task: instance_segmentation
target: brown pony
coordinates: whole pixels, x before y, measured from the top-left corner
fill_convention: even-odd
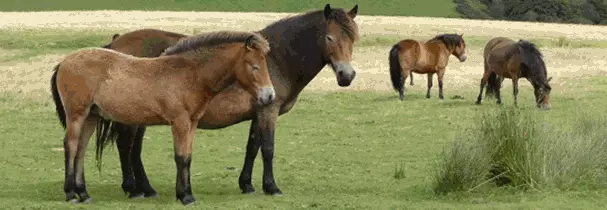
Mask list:
[[[260,149],[263,160],[263,191],[269,195],[281,195],[282,191],[277,186],[273,172],[273,166],[276,120],[278,116],[289,112],[294,106],[299,95],[306,86],[327,64],[331,66],[336,75],[338,86],[349,86],[355,77],[356,73],[350,64],[354,44],[358,39],[358,26],[354,20],[358,11],[358,4],[348,11],[341,8],[333,8],[328,4],[323,9],[285,18],[274,22],[258,32],[269,40],[271,47],[267,61],[272,81],[276,91],[276,98],[270,106],[254,107],[250,102],[251,95],[246,92],[241,85],[235,84],[213,98],[198,124],[198,129],[220,129],[246,121],[251,120],[243,167],[239,179],[239,185],[242,193],[256,192],[251,182],[254,162]],[[145,126],[124,125],[119,123],[115,123],[105,131],[104,137],[97,141],[97,154],[99,162],[104,147],[115,140],[119,151],[123,177],[122,188],[131,197],[153,197],[158,195],[148,181],[141,158],[143,136],[145,132]],[[123,49],[127,47],[139,48],[141,43],[126,43],[120,44],[112,42],[111,49]],[[57,108],[59,119],[64,123],[65,115]],[[143,54],[151,55],[155,52],[149,51]],[[161,55],[157,50],[154,55]]]
[[[156,29],[141,29],[129,32],[122,35],[118,34],[114,34],[112,37],[112,42],[109,44],[102,47],[110,49],[127,54],[139,57],[157,57],[167,48],[176,44],[180,40],[188,36],[187,35]]]
[[[443,91],[443,78],[450,55],[456,56],[460,62],[464,62],[468,58],[465,54],[466,48],[466,44],[463,38],[463,34],[441,34],[426,42],[421,42],[416,40],[410,39],[403,40],[394,45],[390,51],[389,56],[390,74],[393,88],[399,92],[400,100],[404,100],[404,82],[409,74],[412,76],[412,72],[428,75],[428,86],[426,98],[430,98],[430,93],[432,85],[432,78],[435,73],[438,75],[439,89],[439,98],[444,100]],[[411,76],[411,85],[413,85],[413,79]]]
[[[506,77],[512,79],[513,87],[514,105],[517,106],[518,82],[518,78],[525,78],[531,83],[534,88],[534,93],[536,102],[536,106],[547,110],[551,108],[549,97],[551,91],[551,87],[549,83],[552,77],[548,78],[545,64],[541,53],[534,44],[525,40],[520,40],[517,42],[511,39],[503,37],[498,37],[490,40],[486,45],[483,52],[484,60],[484,74],[481,80],[480,91],[476,104],[481,104],[483,87],[487,86],[486,95],[491,96],[495,95],[497,99],[497,104],[501,104],[501,96],[500,92],[501,84]]]
[[[276,95],[270,79],[266,61],[267,54],[270,49],[268,41],[257,33],[222,31],[192,36],[167,49],[162,57],[154,58],[139,58],[103,48],[83,49],[69,55],[56,66],[51,80],[53,97],[56,104],[62,104],[66,119],[66,133],[64,141],[65,157],[65,185],[66,201],[75,202],[88,202],[90,198],[87,192],[84,176],[84,157],[88,141],[96,126],[103,129],[103,124],[113,122],[136,125],[171,125],[174,141],[174,151],[177,170],[176,195],[183,205],[192,204],[195,200],[192,194],[190,182],[190,168],[193,140],[198,122],[206,110],[211,99],[229,86],[237,82],[255,99],[258,106],[271,104]],[[98,131],[98,138],[102,138],[103,131]]]

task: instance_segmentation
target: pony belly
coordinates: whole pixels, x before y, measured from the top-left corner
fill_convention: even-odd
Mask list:
[[[156,114],[149,109],[140,107],[135,107],[126,105],[120,106],[112,106],[112,108],[105,107],[95,104],[92,109],[92,113],[97,115],[107,120],[118,122],[125,124],[136,125],[163,125],[168,123],[162,117]]]

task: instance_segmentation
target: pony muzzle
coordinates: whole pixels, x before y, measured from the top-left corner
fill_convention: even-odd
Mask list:
[[[462,55],[458,57],[459,61],[462,62],[466,61],[467,60],[467,56],[466,55]]]
[[[273,87],[264,87],[259,90],[258,93],[257,103],[260,105],[268,105],[272,103],[276,97],[275,91]]]
[[[356,71],[353,68],[349,63],[345,63],[339,62],[338,63],[334,63],[332,66],[335,72],[338,85],[342,87],[346,87],[349,86],[354,79],[356,75]]]
[[[550,110],[551,108],[551,104],[547,103],[541,103],[537,105],[537,107],[545,110]]]

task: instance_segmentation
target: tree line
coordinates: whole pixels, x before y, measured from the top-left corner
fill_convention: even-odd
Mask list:
[[[519,21],[546,22],[572,23],[585,24],[594,24],[607,25],[607,0],[453,0],[456,5],[456,11],[466,18],[479,19],[493,19]]]

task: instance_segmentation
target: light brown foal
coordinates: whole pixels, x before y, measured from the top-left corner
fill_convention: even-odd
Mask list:
[[[466,54],[466,44],[463,38],[463,34],[440,34],[425,42],[409,39],[402,40],[393,46],[389,54],[389,60],[391,80],[394,89],[398,91],[400,100],[404,100],[404,83],[408,76],[414,72],[420,74],[428,74],[428,86],[426,98],[430,98],[430,93],[432,86],[432,79],[434,74],[437,74],[439,86],[439,98],[444,100],[443,91],[443,77],[451,54],[457,57],[460,62],[464,62],[467,58]],[[413,80],[410,84],[413,85]]]
[[[256,99],[258,106],[271,104],[276,95],[269,76],[266,58],[270,48],[266,39],[256,33],[221,31],[188,37],[166,50],[163,56],[155,58],[140,58],[101,48],[83,49],[69,55],[57,65],[51,81],[54,99],[62,102],[67,120],[67,128],[64,142],[66,171],[64,189],[67,201],[74,202],[88,202],[90,198],[86,190],[84,175],[84,157],[88,142],[96,126],[109,121],[135,125],[171,125],[174,141],[174,152],[177,169],[176,188],[176,197],[185,205],[195,202],[190,183],[190,167],[194,134],[199,120],[204,113],[211,99],[226,88],[237,82]]]

